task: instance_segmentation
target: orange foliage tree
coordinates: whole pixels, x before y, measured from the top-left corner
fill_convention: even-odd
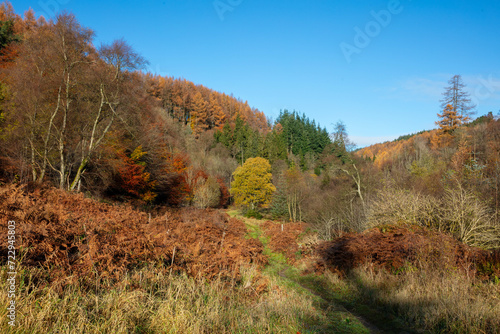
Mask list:
[[[456,109],[450,104],[447,104],[442,114],[437,114],[441,120],[435,122],[439,127],[442,133],[447,134],[451,133],[460,126],[462,125],[463,121],[463,116],[458,114]]]
[[[140,160],[148,153],[143,151],[141,146],[139,146],[128,156],[123,152],[118,153],[119,160],[117,169],[119,178],[119,183],[122,189],[131,195],[136,196],[147,202],[152,202],[156,196],[154,189],[157,182],[150,179],[150,173],[146,172],[145,173],[146,163]]]

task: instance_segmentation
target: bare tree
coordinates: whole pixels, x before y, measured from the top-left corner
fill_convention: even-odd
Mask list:
[[[67,161],[68,127],[72,117],[77,114],[74,103],[78,95],[76,91],[80,83],[81,74],[84,66],[89,63],[88,55],[93,51],[91,43],[93,32],[81,26],[72,14],[61,14],[55,20],[41,26],[27,35],[16,66],[13,71],[14,85],[16,93],[14,110],[19,112],[19,117],[24,120],[29,146],[32,175],[34,181],[42,182],[49,166],[59,175],[59,186],[63,188],[69,171]]]
[[[475,114],[475,105],[471,101],[469,93],[465,89],[465,85],[460,75],[454,75],[448,82],[449,86],[445,87],[445,91],[443,94],[443,98],[444,99],[440,100],[441,104],[441,110],[444,110],[450,104],[453,108],[461,117],[463,122],[466,123],[469,121],[471,116]]]
[[[52,169],[58,177],[59,187],[73,190],[79,186],[83,174],[93,155],[111,129],[115,120],[122,118],[122,111],[128,109],[124,100],[129,94],[124,93],[131,90],[128,75],[145,64],[145,60],[135,52],[122,39],[95,50],[92,44],[93,31],[81,26],[72,14],[60,14],[52,21],[35,29],[26,36],[17,64],[13,70],[15,98],[13,111],[25,131],[33,181],[42,182],[48,171]]]

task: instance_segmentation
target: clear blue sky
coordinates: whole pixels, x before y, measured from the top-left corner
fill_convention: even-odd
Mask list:
[[[382,1],[376,0],[302,0],[298,1],[242,0],[145,0],[112,1],[49,0],[31,1],[17,0],[12,2],[16,11],[21,14],[31,6],[39,16],[53,17],[55,10],[66,10],[74,13],[82,24],[96,31],[96,45],[123,37],[150,62],[149,71],[162,75],[181,77],[242,99],[274,119],[283,108],[303,112],[331,131],[335,122],[341,120],[346,124],[350,137],[360,146],[391,139],[400,135],[433,128],[439,111],[439,100],[449,77],[461,73],[477,106],[478,116],[493,110],[495,115],[500,108],[500,0],[399,0]]]

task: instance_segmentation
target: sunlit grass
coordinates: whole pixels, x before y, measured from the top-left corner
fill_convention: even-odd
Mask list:
[[[243,283],[231,282],[220,280],[209,281],[191,278],[184,275],[169,275],[158,269],[147,268],[142,270],[129,273],[113,286],[107,286],[104,281],[98,290],[85,288],[78,284],[67,286],[61,291],[33,283],[34,276],[41,273],[35,270],[25,286],[18,291],[16,326],[12,327],[3,320],[0,329],[2,333],[188,333],[282,333],[311,332],[308,328],[311,324],[324,322],[324,315],[314,307],[314,299],[305,297],[299,292],[280,286],[276,279],[269,279],[267,291],[257,295],[252,277],[252,270],[244,271]],[[5,320],[7,300],[5,276],[7,269],[2,266],[0,288],[0,316]]]

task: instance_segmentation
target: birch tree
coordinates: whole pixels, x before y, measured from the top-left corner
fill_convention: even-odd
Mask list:
[[[103,45],[99,50],[99,54],[100,58],[93,64],[91,78],[95,84],[90,91],[96,96],[90,101],[96,101],[86,106],[85,114],[82,120],[83,131],[82,131],[78,146],[81,154],[76,173],[69,187],[70,190],[79,189],[82,176],[87,166],[93,155],[111,128],[116,119],[121,117],[120,109],[123,109],[123,98],[127,82],[127,72],[142,68],[147,62],[138,54],[123,40],[117,40],[109,45]]]

